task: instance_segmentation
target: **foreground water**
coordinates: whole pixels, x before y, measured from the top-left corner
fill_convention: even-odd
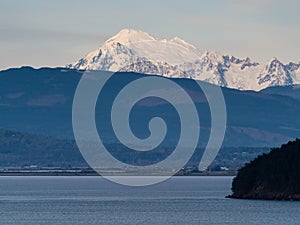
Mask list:
[[[240,200],[226,199],[225,195],[229,195],[232,177],[175,177],[161,184],[142,188],[125,187],[111,183],[99,177],[0,177],[0,224],[11,225],[35,224],[44,225],[84,225],[94,225],[102,224],[106,225],[139,224],[179,225],[192,224],[203,225],[210,224],[235,224],[239,225],[256,224],[280,225],[285,224],[291,225],[300,223],[300,202],[266,201]]]

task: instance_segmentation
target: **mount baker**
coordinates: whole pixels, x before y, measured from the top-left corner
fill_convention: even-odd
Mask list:
[[[129,29],[123,29],[117,34],[109,39],[98,49],[89,53],[87,56],[65,67],[69,68],[83,70],[99,70],[118,71],[135,72],[145,74],[153,74],[176,78],[188,78],[200,80],[220,86],[242,90],[253,90],[258,91],[271,86],[284,86],[296,84],[300,84],[300,63],[291,62],[287,64],[283,64],[277,58],[273,58],[264,65],[253,61],[248,58],[240,59],[231,55],[225,55],[215,52],[201,51],[191,44],[177,37],[169,40],[165,39],[158,39],[153,37],[147,33],[142,31]]]

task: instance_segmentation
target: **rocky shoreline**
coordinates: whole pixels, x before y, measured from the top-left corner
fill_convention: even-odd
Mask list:
[[[293,201],[300,201],[300,194],[296,194],[280,193],[258,193],[240,194],[235,194],[237,193],[226,196],[226,198],[236,199],[240,199],[257,200],[276,200]]]

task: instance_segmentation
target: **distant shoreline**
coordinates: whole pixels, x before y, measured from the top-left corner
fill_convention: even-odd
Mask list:
[[[82,171],[74,172],[70,172],[64,171],[60,172],[54,171],[36,172],[32,171],[20,172],[15,171],[13,172],[0,172],[0,177],[3,176],[102,176],[97,173],[93,171],[87,172],[88,171],[80,172]],[[233,176],[237,175],[233,172],[228,172],[220,171],[222,172],[217,171],[219,172],[207,172],[183,174],[178,173],[173,176]],[[120,174],[108,175],[111,176],[122,176],[121,172]]]

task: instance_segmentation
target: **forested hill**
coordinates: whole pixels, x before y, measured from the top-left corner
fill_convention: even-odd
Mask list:
[[[75,140],[65,139],[60,139],[52,137],[8,130],[0,129],[0,170],[10,167],[24,167],[32,165],[35,165],[40,168],[43,167],[57,167],[64,168],[89,167],[84,160],[76,144]],[[221,166],[230,168],[232,170],[239,168],[247,162],[263,152],[268,152],[268,148],[260,148],[240,147],[238,148],[222,148],[217,157],[211,166],[211,170],[219,170]],[[128,163],[135,163],[146,164],[155,161],[161,160],[173,149],[165,148],[161,148],[149,155],[138,155],[135,151],[130,152],[120,145],[114,144],[107,146],[108,148],[115,157]],[[196,149],[195,153],[187,166],[197,166],[202,156],[203,149]]]
[[[59,167],[80,166],[87,166],[80,153],[76,145],[75,141],[71,140],[64,139],[57,139],[50,137],[34,135],[28,133],[11,131],[9,130],[0,129],[0,167],[26,166],[27,165],[49,166],[51,167],[55,166]]]
[[[233,198],[254,199],[288,200],[300,200],[300,139],[296,139],[295,141],[291,141],[283,145],[279,148],[272,149],[270,153],[261,155],[251,162],[247,164],[241,169],[239,171],[237,176],[233,181],[232,188],[233,194],[229,197]]]

